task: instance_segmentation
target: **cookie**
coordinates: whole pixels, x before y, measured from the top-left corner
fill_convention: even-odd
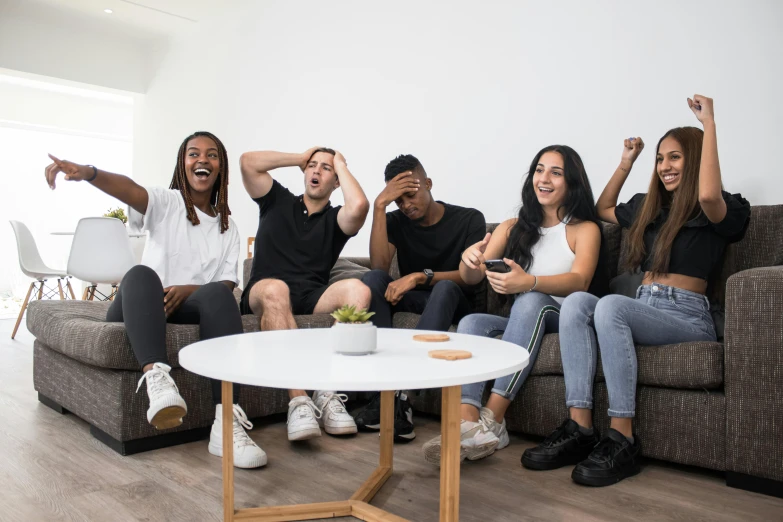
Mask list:
[[[472,353],[468,351],[462,350],[432,350],[428,352],[429,357],[437,359],[442,359],[451,361],[463,359],[468,359],[472,357]]]
[[[445,342],[450,340],[450,337],[446,334],[418,334],[413,336],[413,341],[426,342]]]

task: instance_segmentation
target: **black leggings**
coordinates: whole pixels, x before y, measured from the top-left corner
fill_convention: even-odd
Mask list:
[[[215,282],[204,285],[190,295],[169,318],[165,315],[163,298],[164,294],[161,280],[150,267],[138,265],[130,269],[123,278],[118,292],[107,313],[107,321],[124,323],[134,354],[142,368],[148,364],[159,362],[168,364],[166,348],[166,323],[179,324],[199,324],[201,340],[243,333],[243,328],[238,306],[231,290],[223,283]],[[216,405],[221,402],[221,381],[212,379],[212,395]],[[233,385],[233,402],[238,403],[239,385]]]

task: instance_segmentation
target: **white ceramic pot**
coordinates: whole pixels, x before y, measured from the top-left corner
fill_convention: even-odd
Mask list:
[[[332,327],[330,332],[332,339],[332,346],[334,352],[346,355],[365,355],[375,352],[377,347],[377,328],[371,323],[356,324],[340,323],[335,323]]]

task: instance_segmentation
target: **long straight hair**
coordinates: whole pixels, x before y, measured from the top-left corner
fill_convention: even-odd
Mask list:
[[[540,150],[532,161],[521,191],[521,205],[516,223],[511,227],[505,251],[505,257],[512,259],[524,269],[528,270],[533,260],[531,252],[533,247],[539,240],[541,236],[539,229],[543,223],[544,211],[537,198],[533,184],[534,173],[541,157],[548,152],[557,152],[563,158],[565,179],[567,190],[564,200],[558,210],[558,215],[569,216],[572,223],[591,221],[600,226],[599,219],[595,206],[593,193],[581,158],[575,150],[565,145],[551,145]]]
[[[677,234],[685,223],[697,215],[700,210],[698,202],[699,172],[703,139],[703,130],[693,127],[680,127],[669,130],[657,143],[655,165],[646,197],[630,229],[628,238],[629,248],[625,268],[630,271],[635,270],[643,261],[647,254],[644,243],[644,233],[648,225],[654,221],[663,207],[669,207],[669,215],[659,232],[653,245],[651,273],[659,275],[668,274],[671,246]],[[666,137],[671,137],[679,143],[684,159],[684,167],[678,187],[672,192],[667,191],[658,173],[657,158],[661,143]]]
[[[178,189],[181,193],[186,205],[188,219],[194,226],[199,225],[200,221],[195,211],[190,191],[190,186],[187,180],[185,165],[185,158],[188,142],[197,137],[207,137],[214,141],[218,150],[220,164],[218,178],[213,187],[210,197],[210,204],[215,207],[220,217],[220,226],[221,234],[229,228],[229,216],[231,212],[227,202],[229,174],[229,167],[226,149],[220,140],[213,134],[203,131],[198,131],[187,137],[180,146],[173,176],[169,189]]]

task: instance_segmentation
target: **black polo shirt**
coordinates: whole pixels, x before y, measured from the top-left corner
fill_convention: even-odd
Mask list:
[[[257,281],[268,278],[280,279],[288,285],[293,300],[328,284],[330,272],[349,238],[340,228],[336,220],[341,206],[333,207],[330,203],[320,212],[309,215],[302,196],[296,196],[275,180],[268,194],[253,200],[259,205],[259,224],[255,240],[254,257],[250,280],[245,286],[245,292]]]
[[[749,224],[751,209],[749,202],[739,194],[733,194],[723,191],[722,195],[727,207],[727,212],[721,223],[711,223],[703,212],[699,212],[695,217],[686,222],[674,238],[670,251],[669,273],[683,275],[708,280],[715,276],[722,263],[723,255],[728,244],[740,241],[744,236]],[[669,216],[669,208],[662,208],[652,222],[647,225],[643,236],[646,255],[641,266],[643,272],[651,271],[654,251],[654,244],[659,232]],[[615,217],[622,228],[630,228],[643,204],[646,194],[636,194],[628,203],[618,204],[615,208]]]

